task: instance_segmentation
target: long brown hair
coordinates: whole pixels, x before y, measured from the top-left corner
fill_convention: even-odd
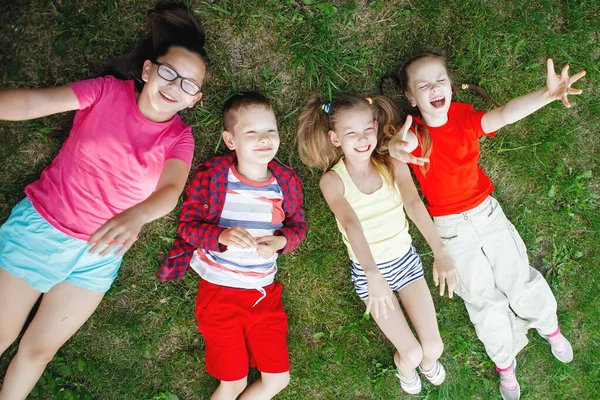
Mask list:
[[[111,75],[123,80],[134,80],[135,87],[138,92],[142,91],[144,84],[141,78],[142,67],[145,60],[155,61],[161,56],[167,53],[171,47],[176,46],[182,47],[195,54],[202,60],[206,68],[204,79],[200,84],[204,85],[208,78],[210,70],[209,65],[209,59],[204,49],[205,35],[201,24],[183,4],[177,3],[160,4],[149,11],[147,17],[146,37],[138,47],[132,51],[116,58],[109,62],[101,75]],[[49,136],[63,142],[68,136],[72,126],[72,116],[68,116],[69,123],[65,123],[64,127],[50,134]]]
[[[204,48],[205,40],[205,35],[201,24],[189,9],[180,3],[169,3],[158,5],[149,11],[147,16],[146,37],[136,49],[109,62],[104,71],[103,75],[112,75],[120,79],[134,79],[138,91],[142,90],[144,82],[140,79],[144,60],[154,61],[161,56],[167,53],[171,47],[181,47],[197,55],[205,63],[206,71],[204,81],[199,83],[203,86],[209,76],[209,58]]]
[[[384,94],[386,86],[390,83],[394,83],[405,95],[409,88],[409,76],[408,71],[412,64],[420,60],[427,58],[433,58],[440,62],[448,72],[447,64],[447,59],[443,56],[437,53],[431,52],[425,52],[409,59],[397,70],[387,74],[381,79],[379,86],[380,92]],[[413,123],[413,129],[418,139],[421,146],[421,157],[429,158],[432,151],[433,144],[430,133],[426,126]],[[452,90],[455,93],[463,89],[469,89],[474,91],[482,97],[492,103],[495,108],[501,106],[494,101],[484,89],[474,84],[455,84],[452,80],[448,71]],[[421,171],[425,174],[429,167],[428,163],[420,167]],[[418,108],[414,107],[415,114],[419,115]]]
[[[373,117],[378,123],[377,146],[371,157],[375,166],[387,180],[393,180],[394,172],[392,163],[387,154],[387,146],[392,137],[399,122],[399,115],[396,105],[386,97],[382,95],[375,96],[371,98],[355,95],[343,94],[336,97],[331,104],[324,103],[318,95],[314,94],[305,103],[300,113],[298,121],[298,148],[301,160],[310,167],[317,167],[323,171],[327,171],[340,159],[343,154],[342,150],[331,143],[328,132],[334,130],[342,112],[359,109],[368,109],[373,113]]]

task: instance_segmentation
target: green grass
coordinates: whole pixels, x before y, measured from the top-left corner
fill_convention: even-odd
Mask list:
[[[353,292],[345,250],[317,185],[319,174],[301,165],[293,148],[297,113],[303,102],[314,90],[329,98],[342,90],[374,95],[380,77],[413,54],[427,49],[446,53],[456,81],[481,84],[500,103],[544,85],[545,57],[552,56],[559,66],[570,62],[573,71],[586,68],[588,75],[577,85],[586,91],[572,101],[576,106],[568,111],[556,102],[526,119],[503,129],[496,138],[482,141],[482,165],[497,187],[495,194],[527,243],[532,264],[545,274],[558,300],[561,324],[576,349],[573,364],[563,365],[553,359],[546,344],[532,332],[529,344],[519,357],[519,377],[524,399],[598,399],[600,383],[599,242],[600,220],[598,206],[600,194],[598,136],[600,129],[598,20],[600,5],[595,1],[405,1],[249,1],[189,2],[204,22],[213,71],[202,106],[182,115],[195,128],[197,163],[220,151],[220,108],[232,88],[256,88],[273,98],[282,136],[281,161],[290,161],[303,179],[310,230],[304,245],[291,254],[281,257],[278,279],[285,283],[284,301],[290,320],[289,342],[293,379],[279,399],[498,399],[496,375],[459,299],[439,298],[432,289],[446,350],[442,358],[448,372],[448,381],[438,389],[426,383],[420,396],[402,395],[393,372],[392,347],[371,320],[362,318],[364,306]],[[128,253],[117,281],[95,314],[59,352],[32,393],[31,399],[206,399],[217,384],[203,369],[203,343],[193,316],[198,277],[191,273],[182,282],[160,283],[154,276],[174,237],[177,212],[145,227],[140,241]],[[150,1],[32,1],[0,6],[0,87],[44,87],[91,77],[100,72],[107,61],[135,45]],[[56,116],[28,122],[0,124],[0,220],[6,219],[28,183],[36,179],[61,146],[47,135],[69,125],[63,116]],[[431,287],[431,257],[421,236],[413,229],[414,240],[423,257]],[[489,106],[472,93],[460,93],[459,98],[484,109]],[[0,358],[0,376],[17,348],[15,344]]]

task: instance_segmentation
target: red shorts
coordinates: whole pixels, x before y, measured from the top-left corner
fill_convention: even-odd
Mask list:
[[[274,283],[264,288],[267,296],[253,306],[263,295],[257,290],[232,288],[213,284],[201,279],[198,291],[196,315],[199,328],[206,342],[205,355],[206,369],[209,374],[222,381],[234,381],[247,377],[249,365],[267,373],[282,373],[290,370],[287,343],[288,321],[281,301],[282,283]]]

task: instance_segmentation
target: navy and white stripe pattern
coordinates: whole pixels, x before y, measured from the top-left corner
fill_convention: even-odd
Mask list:
[[[232,168],[229,172],[225,201],[219,221],[219,226],[230,228],[236,226],[240,226],[247,230],[254,238],[273,235],[276,230],[282,227],[285,216],[282,206],[283,202],[283,195],[279,185],[274,177],[265,183],[255,183],[247,181]],[[255,248],[245,249],[233,246],[229,246],[224,252],[217,252],[199,249],[194,254],[189,265],[203,278],[212,283],[224,286],[250,289],[263,287],[272,283],[277,269],[277,252],[269,259],[260,258]]]
[[[411,246],[408,252],[402,257],[383,263],[377,264],[381,273],[386,280],[393,291],[397,292],[407,285],[416,280],[423,278],[424,272],[420,258],[413,246]],[[352,263],[352,279],[354,283],[356,292],[362,300],[368,300],[368,289],[366,276],[360,264],[356,263]]]

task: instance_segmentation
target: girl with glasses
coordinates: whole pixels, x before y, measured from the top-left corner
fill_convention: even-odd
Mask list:
[[[107,71],[112,75],[45,89],[17,89],[0,91],[0,120],[21,121],[77,109],[69,136],[58,155],[36,181],[25,188],[26,197],[13,208],[10,218],[0,227],[0,355],[16,339],[36,301],[42,296],[40,306],[21,339],[18,351],[10,363],[0,390],[0,399],[25,399],[58,349],[81,327],[94,311],[116,277],[124,254],[136,240],[143,225],[169,213],[176,205],[187,178],[194,151],[194,140],[190,129],[176,113],[195,104],[202,98],[202,87],[208,75],[208,60],[204,47],[204,34],[200,24],[183,5],[167,4],[154,8],[148,15],[149,36],[138,49],[113,61]],[[121,80],[133,76],[138,80]]]

